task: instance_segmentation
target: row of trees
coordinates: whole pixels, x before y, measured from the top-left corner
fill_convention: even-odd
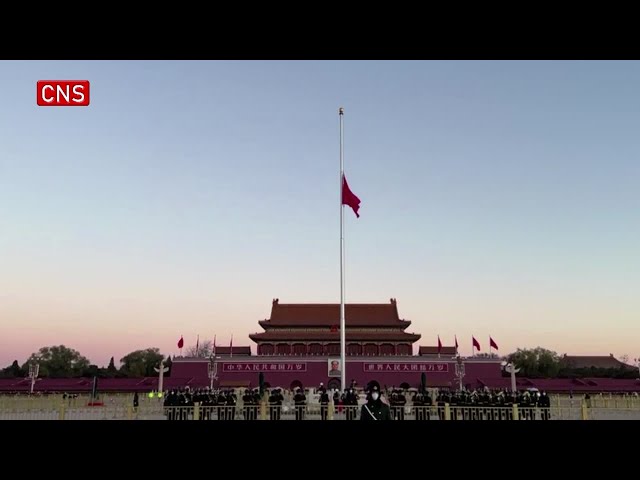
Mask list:
[[[623,364],[616,368],[599,368],[595,367],[583,368],[575,368],[563,361],[562,357],[555,352],[544,348],[539,347],[534,349],[519,349],[515,352],[507,356],[506,360],[516,365],[520,370],[519,375],[530,378],[582,378],[586,377],[603,378],[638,378],[638,369],[629,365],[629,355],[620,356],[620,360]]]
[[[113,356],[106,367],[97,367],[77,351],[62,345],[42,348],[37,352],[32,354],[24,364],[20,365],[16,359],[10,366],[0,370],[0,377],[18,378],[27,376],[30,363],[37,362],[40,366],[39,376],[44,377],[56,378],[73,377],[145,377],[158,375],[154,369],[164,357],[158,348],[149,348],[132,352],[121,358],[117,368]],[[625,367],[604,369],[600,368],[573,368],[563,363],[560,355],[552,351],[539,347],[534,349],[519,349],[504,358],[521,369],[519,375],[531,378],[569,378],[592,377],[625,378],[637,378],[637,369]],[[211,355],[213,348],[212,341],[204,341],[197,346],[188,347],[185,352],[187,356],[207,358]],[[626,365],[629,361],[629,355],[623,355],[620,360]],[[495,353],[489,354],[485,353],[478,356],[498,358]],[[164,361],[167,366],[171,367],[171,357]]]
[[[132,352],[121,358],[119,364],[117,368],[113,356],[106,367],[100,367],[91,363],[88,359],[75,350],[62,345],[57,346],[43,347],[29,357],[25,363],[21,365],[16,359],[10,366],[0,370],[0,377],[18,378],[27,376],[30,363],[39,363],[39,376],[53,378],[78,377],[91,377],[96,376],[104,378],[120,378],[153,376],[157,375],[154,369],[164,357],[158,348],[149,348]],[[171,368],[171,357],[165,361],[165,365]]]

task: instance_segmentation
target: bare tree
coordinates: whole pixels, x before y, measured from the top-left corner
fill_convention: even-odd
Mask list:
[[[500,358],[498,354],[494,352],[489,353],[487,352],[481,352],[483,353],[478,353],[474,356],[477,358],[490,358],[495,359]]]
[[[211,340],[200,341],[196,349],[196,345],[190,346],[186,349],[186,356],[190,357],[207,358],[211,356],[213,348],[213,344]]]

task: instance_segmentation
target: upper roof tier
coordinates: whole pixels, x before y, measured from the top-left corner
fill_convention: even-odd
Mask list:
[[[340,322],[340,304],[281,304],[278,299],[274,299],[272,303],[271,316],[269,320],[260,321],[259,324],[266,329],[270,327],[327,327],[338,326]],[[405,329],[412,323],[399,318],[396,300],[392,298],[388,304],[345,304],[345,321],[347,327],[392,327]]]

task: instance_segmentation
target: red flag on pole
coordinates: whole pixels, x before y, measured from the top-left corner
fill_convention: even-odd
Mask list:
[[[458,349],[458,345],[457,336],[458,335],[454,336],[455,340],[455,345],[456,353]]]
[[[177,343],[177,347],[180,349],[182,349],[184,345],[184,341],[182,335],[181,337]]]
[[[347,182],[346,178],[343,174],[342,195],[342,204],[351,207],[355,214],[359,219],[359,210],[361,201],[350,189]]]
[[[493,349],[498,350],[498,347],[494,340],[490,337],[490,348],[495,348]]]
[[[438,350],[438,354],[440,354],[442,349],[442,345],[439,335],[438,338],[438,344],[437,346]]]
[[[479,342],[472,336],[472,338],[473,348],[474,348],[478,351],[480,351],[481,350]]]

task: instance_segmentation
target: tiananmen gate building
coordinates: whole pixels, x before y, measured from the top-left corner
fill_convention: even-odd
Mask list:
[[[256,345],[256,355],[252,355],[250,346],[216,348],[215,370],[216,374],[215,385],[219,387],[231,387],[258,386],[260,372],[264,374],[265,382],[270,386],[288,388],[299,386],[315,387],[322,383],[330,388],[340,388],[340,357],[339,304],[285,304],[273,299],[270,318],[257,322],[264,331],[248,335]],[[426,375],[427,386],[457,388],[456,347],[443,346],[439,353],[437,347],[421,346],[414,355],[415,345],[421,338],[420,334],[406,331],[412,322],[399,317],[397,301],[391,298],[389,303],[371,304],[345,304],[346,340],[346,376],[348,384],[354,379],[361,387],[373,379],[389,387],[404,384],[414,387],[420,385],[422,374]],[[462,384],[472,388],[502,377],[500,359],[478,358],[465,358],[464,362],[465,374]],[[209,359],[176,357],[173,361],[171,376],[174,382],[177,378],[189,379],[189,385],[208,385]]]

